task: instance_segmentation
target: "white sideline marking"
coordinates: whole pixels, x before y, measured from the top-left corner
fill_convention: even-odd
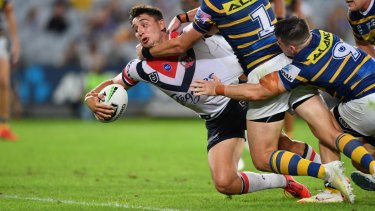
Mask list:
[[[50,198],[29,197],[23,197],[15,195],[0,194],[0,198],[16,199],[23,200],[40,201],[54,203],[58,203],[76,205],[89,206],[110,207],[116,208],[137,209],[147,210],[162,211],[181,211],[177,209],[165,208],[148,207],[132,205],[127,204],[123,204],[115,202],[106,202],[102,203],[88,202],[79,201],[67,200],[54,199]]]

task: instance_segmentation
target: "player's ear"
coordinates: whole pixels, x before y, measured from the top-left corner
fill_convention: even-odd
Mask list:
[[[160,19],[162,20],[159,20],[159,24],[161,32],[162,31],[166,31],[166,24],[164,19]]]

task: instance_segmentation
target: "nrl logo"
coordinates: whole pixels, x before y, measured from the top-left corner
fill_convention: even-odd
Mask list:
[[[158,83],[159,81],[159,77],[157,73],[155,72],[148,74],[149,77],[151,82],[154,83]]]

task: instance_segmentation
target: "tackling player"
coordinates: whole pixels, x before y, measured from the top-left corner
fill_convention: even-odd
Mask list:
[[[348,18],[350,24],[352,28],[355,39],[356,45],[360,48],[368,53],[371,57],[375,58],[375,50],[373,45],[375,44],[375,25],[373,24],[375,21],[375,8],[373,0],[346,0],[349,9]],[[364,189],[368,190],[375,191],[375,182],[370,175],[364,174],[359,171],[354,171],[351,175],[352,180],[359,186]]]
[[[217,28],[221,34],[231,46],[244,72],[248,77],[248,83],[258,84],[260,78],[268,73],[281,68],[291,62],[283,53],[277,44],[274,34],[274,25],[277,21],[270,4],[267,0],[230,1],[226,0],[204,0],[200,8],[177,16],[181,22],[192,20],[196,12],[193,28],[187,30],[179,37],[151,47],[139,48],[137,54],[147,59],[178,54],[184,52],[211,30]],[[308,123],[315,136],[334,153],[338,153],[336,148],[335,141],[342,133],[329,111],[311,88],[299,87],[291,93],[285,93],[274,98],[256,102],[250,102],[247,114],[247,133],[252,160],[256,168],[263,171],[280,172],[279,162],[269,162],[274,160],[275,156],[283,154],[287,155],[284,160],[285,165],[290,165],[289,169],[281,169],[288,174],[313,176],[331,182],[344,195],[346,200],[353,202],[354,198],[350,185],[343,174],[342,162],[338,161],[322,165],[302,159],[293,153],[287,152],[280,153],[278,149],[278,142],[283,123],[285,112],[291,107]],[[322,158],[324,163],[332,161],[331,157]],[[344,135],[354,141],[353,137],[346,134]],[[176,28],[176,23],[171,23],[172,28]]]
[[[216,189],[221,193],[230,195],[237,194],[244,194],[270,188],[283,188],[297,198],[310,197],[309,191],[302,185],[294,181],[292,177],[275,174],[261,174],[250,172],[237,172],[237,164],[242,152],[242,146],[244,141],[246,116],[246,106],[241,102],[221,96],[211,97],[204,96],[200,97],[194,96],[189,89],[192,82],[198,79],[209,79],[213,74],[217,74],[225,84],[231,84],[238,83],[238,76],[242,75],[242,70],[229,46],[219,35],[208,39],[199,41],[193,48],[188,50],[186,54],[180,56],[144,61],[136,59],[128,63],[122,72],[113,79],[105,81],[86,95],[85,103],[100,118],[105,118],[111,115],[113,108],[98,102],[98,94],[101,89],[112,83],[120,84],[128,89],[140,82],[150,83],[158,88],[180,104],[191,109],[200,115],[205,120],[208,134],[208,162]],[[137,38],[143,46],[150,46],[163,43],[168,39],[162,14],[158,9],[148,6],[140,5],[132,8],[131,15],[132,26]],[[305,143],[292,142],[286,137],[282,135],[280,143],[288,145],[301,155],[314,159],[315,151],[307,155]]]
[[[10,82],[10,67],[9,54],[7,51],[7,41],[4,29],[0,27],[0,138],[9,141],[16,141],[17,137],[15,133],[13,133],[8,124],[10,116],[11,87]],[[11,58],[13,64],[17,62],[19,58],[20,51],[18,38],[17,33],[16,23],[13,10],[12,5],[9,0],[0,0],[0,15],[3,13],[6,20],[9,31],[11,42]],[[1,24],[1,18],[0,21]]]
[[[375,44],[375,27],[374,23],[375,19],[375,8],[373,0],[346,0],[349,9],[348,18],[350,24],[352,28],[355,39],[356,45],[360,48],[368,53],[371,57],[375,58],[375,50],[373,45]]]
[[[371,174],[371,181],[375,181],[375,161],[367,149],[375,155],[375,108],[375,61],[363,51],[344,42],[338,37],[328,32],[316,29],[310,32],[305,20],[297,18],[293,18],[281,21],[276,25],[275,33],[279,44],[285,54],[293,58],[293,62],[280,70],[269,74],[262,78],[259,84],[246,84],[234,86],[220,85],[220,81],[212,82],[199,81],[191,86],[198,96],[203,94],[214,95],[222,95],[237,99],[259,100],[275,96],[305,84],[312,85],[324,91],[341,100],[340,104],[333,109],[334,117],[344,131],[358,137],[364,137],[365,144],[344,134],[337,138],[336,145],[345,155],[351,158],[354,166],[363,172]],[[281,171],[287,167],[282,164],[277,166]],[[282,160],[282,156],[273,158],[275,162]],[[372,183],[364,183],[370,188]]]

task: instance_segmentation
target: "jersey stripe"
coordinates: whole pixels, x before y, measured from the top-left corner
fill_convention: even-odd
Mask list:
[[[311,80],[312,81],[316,81],[317,77],[318,79],[320,75],[321,77],[321,75],[326,69],[330,63],[332,59],[332,56],[326,63],[319,71]]]
[[[355,74],[360,68],[361,66],[362,68],[363,64],[367,62],[371,57],[367,55],[363,60],[355,69],[350,75],[344,82],[344,84],[347,84],[348,82]]]
[[[375,83],[367,87],[362,91],[358,94],[355,96],[360,96],[362,94],[375,87]]]
[[[218,28],[225,28],[230,27],[235,25],[240,24],[251,19],[250,16],[246,16],[246,17],[240,19],[229,23],[225,24],[218,25]]]
[[[356,24],[355,25],[364,23],[370,20],[375,18],[375,15],[374,15],[367,17],[356,21],[350,20],[351,25],[352,24]]]
[[[270,59],[270,58],[275,56],[279,54],[272,54],[270,55],[264,56],[254,61],[247,65],[248,70],[249,69],[258,64],[268,59]]]
[[[277,45],[277,43],[274,43],[267,45],[263,47],[259,48],[256,50],[251,52],[251,53],[244,55],[245,56],[249,56],[260,51],[275,45]]]
[[[329,81],[331,83],[333,83],[336,79],[337,77],[341,72],[343,68],[346,64],[350,58],[352,56],[348,55],[341,64],[338,69]]]
[[[204,1],[209,8],[216,12],[220,14],[225,13],[224,9],[221,9],[221,10],[214,6],[210,1],[211,0],[204,0]]]

